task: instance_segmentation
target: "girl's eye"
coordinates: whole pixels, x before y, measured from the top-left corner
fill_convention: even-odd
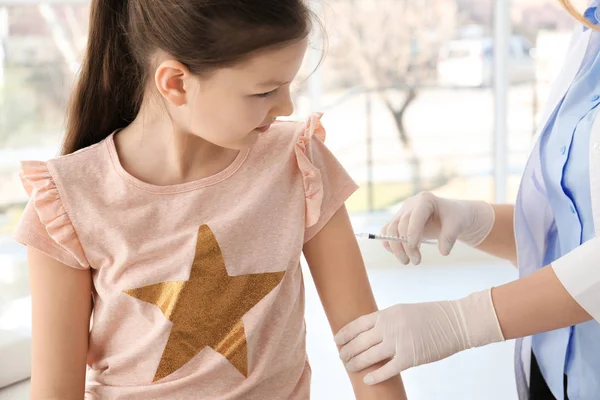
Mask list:
[[[275,93],[276,89],[275,90],[268,92],[254,95],[261,98],[266,98],[270,96]]]

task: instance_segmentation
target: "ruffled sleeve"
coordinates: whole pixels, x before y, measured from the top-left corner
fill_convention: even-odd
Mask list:
[[[295,149],[298,165],[302,174],[306,203],[306,212],[305,216],[306,222],[305,227],[308,228],[316,224],[320,215],[323,198],[323,184],[320,171],[312,162],[311,145],[311,140],[315,135],[319,141],[324,142],[326,136],[325,131],[320,121],[322,114],[315,114],[309,118],[303,130],[298,138]]]
[[[295,145],[295,153],[299,169],[302,174],[305,198],[305,242],[309,240],[321,230],[347,199],[358,187],[331,152],[327,148],[324,144],[326,133],[321,121],[322,113],[316,113],[310,116],[297,135],[297,141]]]
[[[67,265],[77,269],[89,269],[89,264],[72,223],[66,212],[57,187],[51,175],[45,162],[33,161],[21,162],[22,169],[20,176],[23,185],[30,198],[26,208],[13,235],[15,239],[23,244],[36,248],[51,257]]]

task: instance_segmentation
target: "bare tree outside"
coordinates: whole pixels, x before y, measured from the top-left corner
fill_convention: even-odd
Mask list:
[[[414,192],[421,190],[419,169],[420,159],[413,146],[410,134],[405,127],[404,118],[406,111],[419,94],[419,88],[435,83],[435,64],[440,46],[455,35],[457,27],[457,10],[455,1],[443,0],[334,0],[329,2],[327,19],[332,21],[336,29],[331,40],[329,57],[334,58],[331,63],[345,72],[340,85],[350,81],[359,82],[366,92],[374,93],[385,105],[394,119],[399,139],[413,170]]]

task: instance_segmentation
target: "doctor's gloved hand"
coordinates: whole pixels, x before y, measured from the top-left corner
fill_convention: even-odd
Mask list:
[[[420,242],[427,239],[437,239],[440,253],[448,256],[457,239],[473,247],[478,245],[487,237],[493,226],[495,217],[493,207],[488,203],[481,201],[455,200],[438,197],[429,192],[422,192],[406,200],[394,218],[382,228],[381,235],[407,237],[407,243],[397,242],[384,242],[384,247],[393,253],[400,262],[405,265],[409,263],[417,264],[421,263]]]
[[[336,343],[341,346],[340,357],[350,372],[357,372],[385,360],[392,359],[383,366],[365,377],[365,383],[370,385],[379,383],[392,377],[409,368],[441,360],[463,350],[486,345],[504,340],[492,301],[491,290],[480,291],[458,300],[411,304],[400,304],[359,318],[347,325],[336,334],[335,339]]]

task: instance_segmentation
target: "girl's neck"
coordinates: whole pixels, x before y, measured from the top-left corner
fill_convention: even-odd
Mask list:
[[[138,117],[128,126],[115,135],[114,139],[120,162],[125,170],[136,178],[148,183],[161,186],[174,185],[194,181],[212,176],[225,169],[235,160],[240,151],[223,148],[206,141],[198,136],[175,130],[173,124],[168,119],[150,118],[145,118],[142,112]]]

